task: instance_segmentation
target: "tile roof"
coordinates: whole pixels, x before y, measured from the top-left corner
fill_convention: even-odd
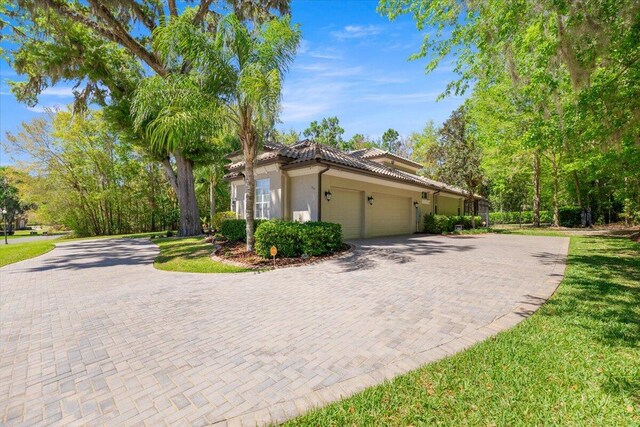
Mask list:
[[[257,164],[266,162],[275,159],[287,168],[293,168],[299,164],[315,161],[361,170],[384,178],[388,178],[436,190],[443,190],[464,196],[463,190],[453,186],[414,174],[395,169],[368,159],[388,154],[386,151],[375,148],[345,152],[333,147],[307,140],[303,140],[289,146],[277,143],[270,143],[265,146],[266,151],[257,156]],[[239,161],[228,166],[229,173],[225,175],[225,179],[234,179],[242,175],[241,171],[244,166],[244,161]]]

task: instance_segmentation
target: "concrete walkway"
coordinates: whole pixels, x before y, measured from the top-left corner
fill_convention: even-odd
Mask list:
[[[340,258],[318,264],[261,273],[207,275],[161,272],[151,266],[159,249],[147,240],[119,239],[67,242],[46,255],[0,268],[0,421],[8,425],[63,424],[111,424],[250,425],[281,421],[453,353],[513,325],[529,315],[553,293],[563,274],[568,238],[495,235],[444,237],[403,237],[361,241],[357,250]]]

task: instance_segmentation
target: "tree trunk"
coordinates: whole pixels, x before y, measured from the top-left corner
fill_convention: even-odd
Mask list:
[[[177,196],[180,214],[179,236],[193,236],[201,234],[201,227],[195,190],[193,170],[193,161],[176,152],[174,155],[176,162],[177,175],[176,180]]]
[[[540,227],[540,156],[538,152],[534,152],[533,175],[534,196],[533,203],[533,227]]]
[[[553,218],[553,227],[559,227],[559,217],[558,194],[558,164],[555,152],[552,158],[553,188],[553,211],[554,209]]]
[[[581,194],[581,189],[577,171],[574,170],[573,173],[574,180],[577,198],[577,202],[579,207],[583,210],[583,206]]]
[[[245,146],[245,177],[246,205],[245,209],[246,229],[246,250],[253,253],[254,247],[254,225],[255,203],[255,184],[254,167],[256,148],[249,146],[250,147]]]
[[[215,216],[216,212],[216,200],[215,195],[216,177],[214,171],[210,171],[209,190],[209,201],[210,217],[210,221],[213,221],[213,217]]]

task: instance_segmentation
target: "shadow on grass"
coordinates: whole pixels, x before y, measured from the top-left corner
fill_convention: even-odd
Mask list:
[[[583,328],[587,335],[609,346],[627,348],[636,348],[640,343],[640,246],[626,238],[605,236],[584,237],[576,245],[580,246],[569,255],[568,262],[569,266],[562,290],[562,298],[552,298],[541,312],[542,315],[564,317],[574,325]]]

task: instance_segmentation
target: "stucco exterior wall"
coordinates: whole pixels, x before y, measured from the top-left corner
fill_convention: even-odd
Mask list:
[[[280,171],[276,169],[266,170],[264,168],[256,170],[255,179],[257,180],[266,178],[270,179],[270,219],[278,218],[282,218],[283,212],[282,213],[283,203],[282,196],[283,192],[282,187],[282,175]],[[238,218],[245,218],[244,208],[245,192],[245,185],[243,180],[231,181],[231,195],[232,205],[230,209],[235,212]],[[235,210],[234,207],[234,200],[235,202]]]
[[[463,212],[463,202],[460,200],[461,196],[455,196],[453,195],[449,196],[445,193],[440,193],[436,196],[437,198],[437,207],[438,205],[437,213],[441,215],[445,215],[449,216],[454,215],[458,215],[458,208],[460,208],[460,214],[464,213]]]
[[[290,192],[289,203],[289,208],[291,220],[304,222],[307,221],[318,221],[317,189],[318,181],[318,173],[313,173],[307,175],[289,177]]]

